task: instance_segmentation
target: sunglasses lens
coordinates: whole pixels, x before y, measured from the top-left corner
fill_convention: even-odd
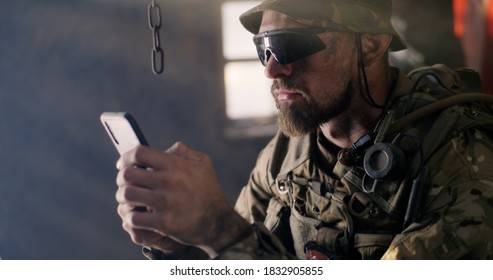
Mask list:
[[[254,43],[256,47],[258,56],[264,67],[267,61],[266,58],[266,52],[265,54],[266,48],[264,42],[263,43],[264,39],[263,37],[254,37]]]
[[[299,32],[291,32],[287,31],[273,34],[266,34],[265,36],[260,34],[255,36],[254,40],[259,58],[264,66],[265,66],[271,55],[275,58],[277,62],[284,65],[292,63],[307,56],[325,49],[325,45],[316,34],[303,34]]]

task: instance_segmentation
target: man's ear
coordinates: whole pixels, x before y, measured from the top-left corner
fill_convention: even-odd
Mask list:
[[[378,34],[366,33],[361,35],[362,48],[363,54],[363,62],[364,66],[370,66],[381,58],[387,51],[389,47],[390,43],[392,39],[392,34]]]

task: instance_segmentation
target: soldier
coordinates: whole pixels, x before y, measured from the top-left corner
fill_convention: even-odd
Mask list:
[[[493,176],[490,170],[493,163],[492,118],[486,102],[492,102],[489,96],[466,92],[479,90],[474,73],[469,71],[453,71],[442,65],[416,70],[409,78],[388,64],[388,51],[402,50],[406,46],[391,25],[391,0],[266,0],[239,17],[246,29],[255,34],[254,41],[266,76],[272,80],[272,93],[279,110],[279,132],[259,155],[257,163],[233,210],[222,194],[209,158],[179,142],[165,152],[140,146],[119,159],[117,202],[124,228],[150,259],[162,258],[189,259],[204,258],[235,259],[488,259],[493,257]],[[423,82],[431,75],[433,82]],[[140,169],[133,166],[145,166],[149,169]]]

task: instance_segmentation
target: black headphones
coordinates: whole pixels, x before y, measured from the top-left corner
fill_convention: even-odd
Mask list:
[[[352,155],[352,161],[348,162],[350,164],[359,161],[358,158],[362,159],[363,166],[366,175],[375,180],[385,181],[389,181],[402,179],[405,174],[407,165],[406,162],[406,156],[402,149],[399,148],[400,141],[406,136],[412,136],[407,134],[398,134],[391,143],[374,143],[375,139],[375,135],[371,133],[365,135],[355,142],[350,149],[345,149],[351,151],[345,153]],[[420,148],[422,146],[416,136],[416,142]],[[341,155],[339,160],[345,164]]]
[[[405,154],[395,143],[403,138],[398,135],[392,143],[377,143],[368,148],[364,155],[363,162],[363,166],[366,174],[371,178],[375,180],[389,181],[402,179],[405,174],[406,168],[407,167]]]
[[[398,146],[405,137],[410,138],[415,142],[418,148],[420,163],[419,169],[413,180],[403,224],[404,229],[410,224],[420,219],[420,211],[423,198],[425,191],[423,190],[424,166],[424,154],[422,144],[419,138],[415,135],[404,133],[399,133],[391,143],[378,143],[374,144],[369,147],[369,142],[371,143],[374,137],[368,136],[364,137],[365,141],[357,141],[352,148],[358,148],[358,142],[360,147],[368,147],[365,152],[363,159],[363,166],[365,173],[362,179],[362,190],[367,193],[372,193],[375,191],[378,181],[387,181],[402,180],[406,174],[407,164],[407,159],[403,150]],[[366,181],[367,176],[374,180],[371,187],[367,186]]]

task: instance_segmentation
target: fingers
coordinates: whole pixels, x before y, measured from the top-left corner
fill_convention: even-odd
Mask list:
[[[154,172],[151,170],[135,167],[134,166],[130,167],[126,166],[121,168],[117,175],[116,182],[118,186],[123,186],[132,185],[152,189],[156,188],[155,184],[159,181],[158,177],[159,173]]]
[[[122,216],[122,226],[126,232],[127,231],[131,238],[134,243],[143,246],[157,247],[163,240],[167,238],[160,234],[150,230],[140,229],[133,227],[132,224],[127,222],[126,216]],[[165,246],[172,248],[171,241],[169,244],[164,243]],[[119,214],[121,211],[121,207],[119,207]],[[163,245],[158,247],[164,247]]]
[[[161,213],[142,211],[136,211],[128,204],[120,204],[118,207],[118,213],[122,220],[124,229],[128,231],[133,231],[142,230],[149,231],[162,236],[167,234],[156,229],[163,225],[161,223],[166,220],[166,219],[161,216],[166,216],[166,213]]]
[[[129,204],[120,204],[118,207],[118,213],[122,220],[123,228],[128,231],[144,230],[151,231],[157,234],[159,233],[149,227],[144,225],[142,221],[145,216],[151,215],[150,212],[145,212],[137,211]]]
[[[161,169],[166,167],[162,165],[167,163],[161,158],[165,155],[160,151],[146,146],[139,146],[122,155],[117,162],[117,166],[118,170],[129,167],[142,167],[142,169],[149,168],[156,170],[158,170],[157,166],[162,166]]]
[[[155,198],[156,195],[151,190],[144,188],[132,186],[123,186],[119,187],[115,195],[116,200],[120,205],[125,205],[131,208],[130,210],[134,209],[137,207],[143,207],[151,211],[155,211],[156,205],[158,205],[157,198]]]
[[[197,162],[201,161],[208,160],[208,156],[200,152],[193,150],[181,142],[177,142],[165,152],[160,151],[146,146],[139,146],[121,156],[117,163],[117,167],[120,171],[123,168],[128,167],[139,166],[149,168],[153,170],[164,170],[169,169],[179,164],[183,164],[183,161],[193,161]]]
[[[176,241],[169,237],[160,234],[153,231],[138,229],[136,229],[129,225],[130,224],[123,223],[122,226],[126,232],[127,231],[130,236],[132,241],[136,244],[142,246],[146,246],[161,250],[161,251],[173,253],[178,255],[182,255],[186,250],[187,246]]]
[[[159,241],[163,237],[160,235],[151,231],[143,230],[137,230],[130,227],[124,224],[123,227],[129,234],[133,243],[143,246],[145,246],[154,247]]]
[[[185,144],[181,142],[176,142],[174,145],[167,150],[168,153],[176,155],[190,160],[199,161],[204,160],[207,156],[204,154],[198,151],[192,149]]]
[[[170,207],[176,206],[176,201],[170,193],[180,186],[176,183],[183,178],[179,177],[172,172],[162,171],[149,171],[138,168],[128,167],[120,171],[117,176],[117,180],[118,188],[115,195],[116,200],[120,204],[126,204],[135,207],[145,207],[150,212],[164,212]]]

